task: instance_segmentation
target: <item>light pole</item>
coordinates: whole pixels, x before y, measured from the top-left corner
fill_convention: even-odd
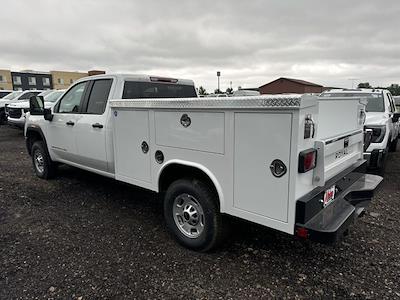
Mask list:
[[[349,79],[352,83],[352,90],[354,87],[354,83],[356,80],[360,80],[357,78],[349,78],[348,81]]]
[[[221,72],[219,71],[217,71],[217,77],[218,83],[218,87],[217,90],[219,94],[220,92],[220,78]]]

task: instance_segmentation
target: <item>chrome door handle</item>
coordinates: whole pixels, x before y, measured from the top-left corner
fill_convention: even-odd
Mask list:
[[[71,121],[67,121],[69,122],[66,122],[66,125],[70,126],[74,126],[75,123]]]
[[[103,128],[103,125],[99,123],[96,123],[91,125],[93,126],[91,127],[96,128]]]

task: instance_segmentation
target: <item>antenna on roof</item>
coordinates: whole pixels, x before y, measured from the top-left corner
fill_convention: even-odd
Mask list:
[[[352,82],[352,88],[351,86],[352,90],[354,87],[354,83],[356,80],[360,80],[357,78],[350,78],[347,80],[351,80]]]

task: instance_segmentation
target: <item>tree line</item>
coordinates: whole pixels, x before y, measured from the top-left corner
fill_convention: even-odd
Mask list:
[[[358,84],[358,88],[372,88],[381,89],[385,89],[389,90],[392,95],[395,96],[399,96],[400,94],[400,85],[398,84],[392,84],[388,87],[372,87],[369,82],[363,82],[365,83],[360,83]]]

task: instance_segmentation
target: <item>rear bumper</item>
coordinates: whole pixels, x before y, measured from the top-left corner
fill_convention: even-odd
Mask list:
[[[319,242],[330,243],[335,242],[339,240],[358,216],[360,216],[368,205],[373,197],[374,191],[382,181],[382,177],[361,172],[365,167],[365,161],[361,165],[357,165],[340,174],[328,182],[326,186],[315,190],[298,201],[296,207],[296,235]],[[327,206],[323,208],[322,198],[325,191],[334,185],[336,186],[337,192],[335,199]]]

